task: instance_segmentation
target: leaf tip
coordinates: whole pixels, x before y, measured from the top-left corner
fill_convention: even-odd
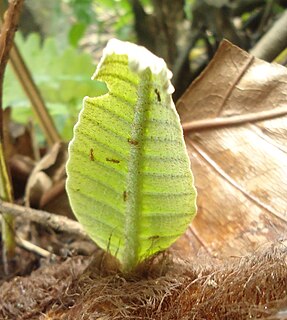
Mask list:
[[[130,69],[134,72],[139,73],[149,68],[153,74],[159,75],[163,83],[162,87],[166,90],[168,94],[172,94],[174,92],[174,88],[170,80],[173,74],[168,68],[164,60],[158,57],[151,52],[143,46],[139,46],[133,43],[122,41],[114,38],[109,40],[103,52],[103,55],[97,67],[95,72],[92,77],[92,81],[96,78],[106,57],[113,54],[124,55],[128,56],[129,65]]]

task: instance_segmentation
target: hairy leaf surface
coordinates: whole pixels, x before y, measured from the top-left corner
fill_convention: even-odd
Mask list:
[[[129,270],[139,262],[150,255],[169,246],[185,231],[195,213],[195,193],[189,159],[186,150],[179,118],[170,95],[173,90],[170,80],[171,74],[163,60],[155,56],[145,49],[130,43],[124,43],[114,39],[108,43],[95,74],[94,79],[106,82],[109,92],[102,96],[93,98],[85,97],[84,104],[74,131],[74,137],[69,146],[69,160],[67,166],[67,189],[73,211],[93,240],[101,247],[108,250],[120,260],[125,270]]]

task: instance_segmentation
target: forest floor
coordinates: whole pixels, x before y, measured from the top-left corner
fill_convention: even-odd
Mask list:
[[[287,319],[287,242],[280,241],[263,247],[252,255],[244,257],[234,257],[224,260],[201,256],[188,261],[180,260],[173,251],[162,253],[140,265],[133,273],[123,274],[119,271],[118,266],[114,259],[91,244],[90,248],[94,248],[94,253],[90,255],[69,254],[65,256],[53,255],[47,258],[41,258],[37,255],[17,247],[17,259],[14,273],[0,280],[0,319],[22,320],[27,319],[188,319],[255,319],[259,318],[272,319]],[[0,274],[3,275],[3,266],[0,265],[1,270]]]

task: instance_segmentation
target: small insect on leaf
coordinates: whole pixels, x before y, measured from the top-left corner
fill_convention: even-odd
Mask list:
[[[154,91],[157,96],[158,103],[159,102],[161,102],[161,97],[159,92],[158,89],[154,89],[156,90]]]
[[[92,161],[96,160],[94,158],[94,151],[92,147],[90,150],[90,155],[89,156],[91,161]]]
[[[137,144],[138,146],[138,141],[130,139],[129,137],[128,139],[128,143],[129,143],[136,146]]]
[[[123,193],[123,200],[126,201],[127,199],[127,193],[126,189]]]
[[[120,160],[110,158],[106,158],[106,162],[107,161],[114,163],[118,163],[116,164],[120,163]]]

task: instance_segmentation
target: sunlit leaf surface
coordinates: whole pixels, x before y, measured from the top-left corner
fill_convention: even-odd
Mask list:
[[[94,98],[84,98],[84,106],[75,129],[74,138],[70,144],[69,151],[67,190],[74,213],[97,244],[119,258],[125,270],[130,269],[143,259],[154,253],[167,247],[185,231],[195,213],[195,190],[193,186],[193,179],[178,116],[170,95],[173,90],[170,80],[171,74],[163,60],[158,58],[145,49],[129,43],[112,40],[107,47],[95,74],[95,79],[106,82],[110,93]]]

